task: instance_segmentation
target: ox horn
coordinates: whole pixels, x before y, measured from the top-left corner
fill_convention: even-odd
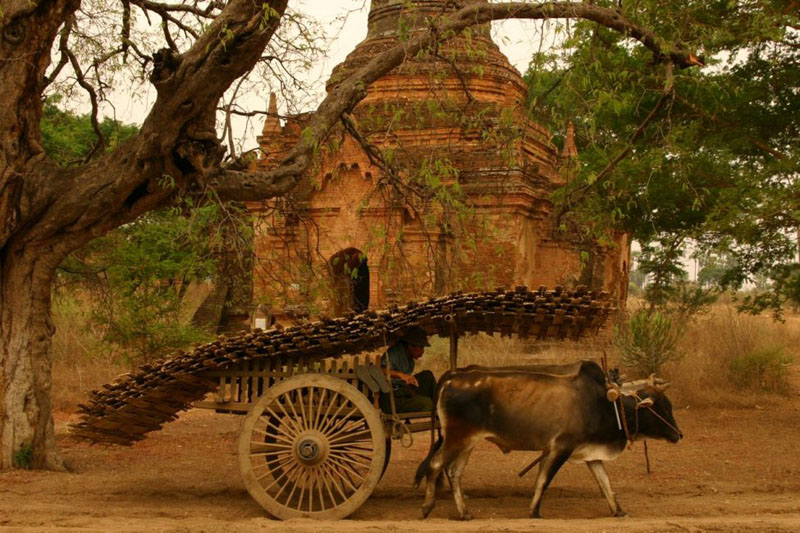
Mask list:
[[[642,389],[648,386],[653,386],[652,380],[648,379],[638,379],[640,380],[629,381],[623,383],[621,388],[626,392],[634,392]]]
[[[636,407],[639,408],[651,407],[652,406],[654,402],[652,398],[649,397],[642,400],[637,403]]]
[[[667,381],[662,380],[662,382],[655,385],[656,390],[660,391],[661,392],[665,391],[672,384],[669,382],[665,382]]]

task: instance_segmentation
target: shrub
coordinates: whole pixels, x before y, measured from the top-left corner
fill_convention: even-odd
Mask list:
[[[33,448],[29,445],[22,445],[18,450],[13,453],[12,463],[15,468],[26,469],[30,469],[32,465],[33,455]]]
[[[758,389],[766,391],[784,393],[788,393],[788,366],[794,359],[786,353],[783,348],[769,348],[738,355],[731,360],[730,367],[731,381],[737,386],[743,388]]]
[[[185,348],[194,342],[206,342],[213,339],[213,335],[200,328],[180,321],[180,300],[171,288],[148,287],[133,293],[119,295],[117,301],[101,311],[95,310],[94,321],[106,328],[103,339],[128,363],[140,363],[152,361],[168,355],[176,350]],[[106,312],[112,307],[112,312]]]
[[[614,341],[621,353],[621,361],[624,366],[637,370],[645,374],[656,373],[666,363],[680,358],[677,347],[681,334],[680,328],[675,325],[670,317],[658,311],[650,311],[642,309],[633,313],[627,321],[620,326],[615,326]]]
[[[677,285],[670,299],[668,307],[672,315],[677,317],[680,320],[688,320],[698,315],[707,313],[710,309],[711,305],[717,300],[718,294],[693,284],[684,282]]]

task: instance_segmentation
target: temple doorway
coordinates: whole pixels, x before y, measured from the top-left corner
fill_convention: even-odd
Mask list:
[[[361,312],[367,309],[369,305],[370,289],[369,269],[366,255],[358,249],[352,247],[340,251],[333,255],[329,261],[333,290],[333,312],[338,315],[350,311]]]

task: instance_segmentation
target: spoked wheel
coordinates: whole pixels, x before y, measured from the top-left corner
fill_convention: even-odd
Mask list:
[[[363,393],[341,379],[321,374],[307,374],[291,377],[271,387],[253,406],[245,418],[239,440],[239,463],[245,484],[252,497],[274,516],[281,519],[304,517],[323,519],[339,519],[347,516],[360,507],[376,486],[385,467],[386,439],[380,415]]]

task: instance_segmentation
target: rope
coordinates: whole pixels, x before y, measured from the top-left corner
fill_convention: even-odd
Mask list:
[[[680,435],[681,433],[678,429],[662,417],[654,410],[649,406],[645,407],[655,416],[669,428],[676,432],[676,433]]]
[[[398,426],[400,429],[399,433],[401,434],[399,439],[403,447],[408,448],[413,445],[413,434],[406,424],[400,419],[398,415],[393,415],[392,425],[392,430],[393,434],[397,432]],[[408,436],[407,440],[404,438]]]
[[[622,424],[624,433],[628,442],[628,449],[632,448],[633,441],[629,432],[626,415],[623,402],[623,397],[621,394],[619,398],[619,403],[622,420]]]

